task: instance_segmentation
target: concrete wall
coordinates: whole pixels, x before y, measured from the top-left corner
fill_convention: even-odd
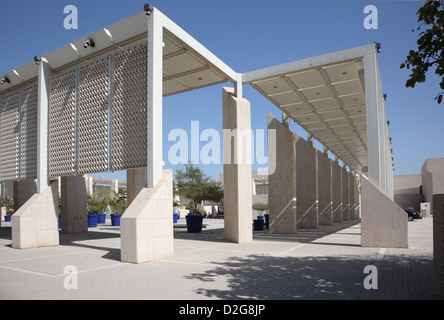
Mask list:
[[[424,164],[421,170],[422,189],[424,196],[424,202],[430,202],[431,208],[433,208],[433,194],[440,194],[444,193],[444,158],[436,158],[434,159],[427,159]]]
[[[433,245],[434,259],[435,289],[438,294],[444,297],[444,194],[437,194],[433,196],[434,209],[433,210],[434,213],[433,218],[433,237],[434,241]]]
[[[422,182],[421,174],[407,174],[405,175],[398,175],[394,176],[394,200],[401,208],[406,209],[409,207],[413,207],[416,211],[420,212],[420,203],[424,201],[424,196],[421,192],[421,188]]]
[[[268,148],[269,162],[269,166],[275,168],[274,173],[269,176],[269,192],[268,196],[270,225],[269,230],[270,233],[295,233],[297,229],[296,208],[296,181],[295,146],[293,133],[279,121],[268,113],[268,130],[275,130],[276,138],[276,146],[270,145],[270,138]]]

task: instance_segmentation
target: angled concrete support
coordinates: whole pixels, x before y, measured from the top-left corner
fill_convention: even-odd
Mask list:
[[[172,220],[173,206],[172,179],[172,170],[164,170],[163,174],[154,188],[143,188],[132,202],[121,218],[121,262],[141,263],[170,257],[174,255],[173,218]]]
[[[342,169],[339,165],[337,161],[333,161],[332,164],[332,194],[333,210],[332,214],[334,223],[339,223],[343,221],[342,218]]]
[[[58,220],[57,216],[58,212],[58,184],[55,179],[46,189],[39,193],[35,193],[12,217],[12,248],[21,249],[43,247],[59,245]]]
[[[345,167],[343,167],[342,170],[342,220],[345,221],[349,221],[350,219],[350,212],[349,191],[349,175]]]
[[[297,228],[303,228],[314,229],[318,227],[318,177],[317,156],[317,152],[310,141],[306,141],[295,132],[295,146],[296,168],[296,187],[297,209]]]
[[[365,247],[400,248],[408,248],[408,224],[407,213],[402,209],[363,175],[361,175],[361,193],[362,201],[361,245]]]
[[[318,167],[318,178],[319,210],[319,225],[329,225],[333,223],[332,188],[332,161],[328,158],[327,154],[317,151]]]
[[[224,175],[224,234],[226,240],[237,243],[248,243],[252,241],[252,192],[251,183],[252,179],[251,166],[251,113],[249,101],[243,98],[236,97],[234,89],[228,88],[223,88],[223,155],[224,163],[223,167]]]
[[[275,145],[271,145],[271,139],[268,140],[268,152],[269,158],[268,165],[275,168],[274,173],[269,175],[269,191],[268,195],[270,224],[269,225],[269,232],[279,234],[296,233],[297,227],[296,187],[296,170],[295,147],[294,134],[283,124],[270,114],[268,114],[268,132],[275,131],[276,139]]]

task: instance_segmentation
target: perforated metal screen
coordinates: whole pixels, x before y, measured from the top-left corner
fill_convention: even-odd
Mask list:
[[[9,181],[21,179],[35,179],[37,175],[37,105],[38,93],[36,84],[0,97],[0,181]]]
[[[146,108],[147,78],[147,46],[145,42],[132,48],[117,52],[87,64],[78,67],[66,73],[52,77],[49,113],[49,171],[51,177],[79,174],[130,169],[130,168],[145,167],[147,162],[147,112]]]

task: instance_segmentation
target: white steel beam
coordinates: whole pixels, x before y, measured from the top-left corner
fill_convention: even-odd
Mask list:
[[[148,61],[147,72],[147,188],[153,188],[162,176],[162,117],[163,83],[163,31],[162,20],[163,16],[158,10],[154,9],[148,16],[148,44],[147,57]]]
[[[38,102],[37,135],[37,193],[40,194],[49,186],[48,163],[48,110],[50,90],[51,69],[46,59],[42,57],[38,67]]]

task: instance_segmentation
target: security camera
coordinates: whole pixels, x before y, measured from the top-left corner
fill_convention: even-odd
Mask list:
[[[41,62],[42,58],[41,56],[34,56],[34,60],[37,65]]]
[[[95,44],[93,40],[91,39],[87,39],[84,43],[84,48],[93,47],[95,46]]]
[[[144,11],[145,11],[147,16],[149,16],[153,10],[153,8],[152,4],[148,3],[144,5]]]
[[[3,85],[5,83],[10,83],[10,82],[9,78],[5,77],[0,80],[0,85]]]

